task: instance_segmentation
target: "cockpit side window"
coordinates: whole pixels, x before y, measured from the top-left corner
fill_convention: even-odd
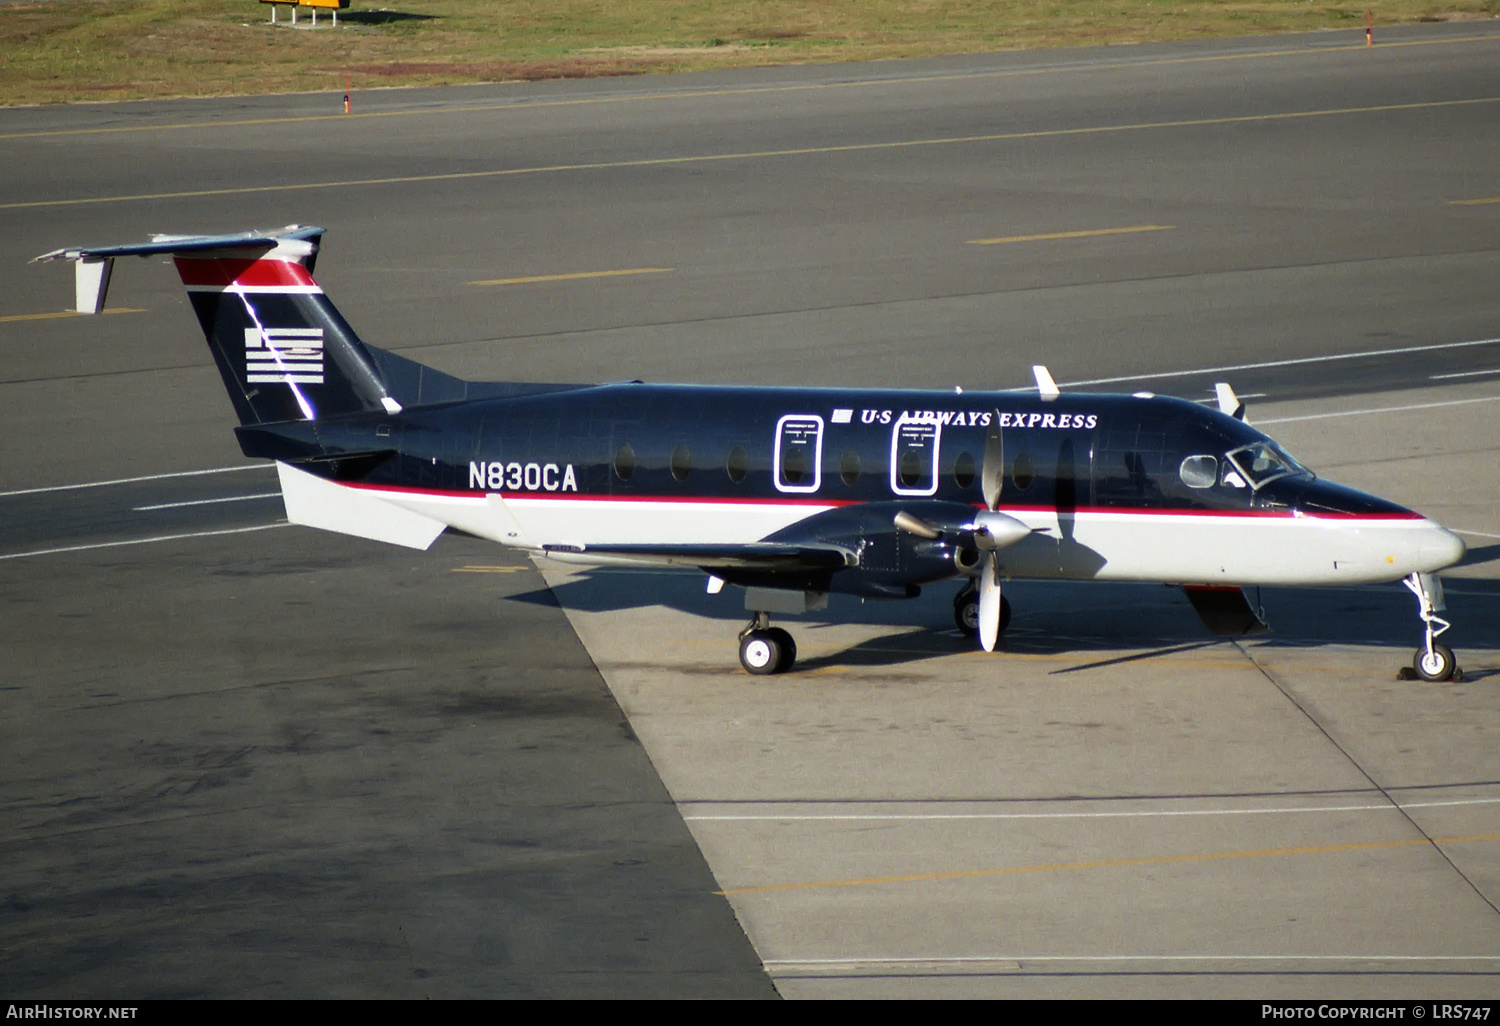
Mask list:
[[[1214,455],[1189,455],[1182,462],[1179,468],[1179,477],[1186,486],[1193,489],[1202,489],[1211,487],[1216,483],[1218,475],[1218,460]]]
[[[1257,490],[1274,480],[1290,476],[1314,476],[1274,442],[1267,440],[1249,444],[1233,450],[1226,454],[1226,460],[1232,463],[1253,490]]]

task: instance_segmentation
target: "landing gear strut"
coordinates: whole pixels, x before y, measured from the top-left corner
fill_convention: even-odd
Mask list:
[[[1425,681],[1434,682],[1462,679],[1462,671],[1457,667],[1455,656],[1450,648],[1434,640],[1450,628],[1450,623],[1435,614],[1445,608],[1441,583],[1433,574],[1415,573],[1404,579],[1403,584],[1418,598],[1419,614],[1425,625],[1425,645],[1416,651],[1412,666],[1415,675]]]
[[[955,623],[960,632],[970,637],[977,637],[979,633],[979,590],[972,581],[964,585],[954,598],[954,611]],[[999,632],[1003,634],[1011,618],[1011,606],[1007,599],[1002,596]]]
[[[739,653],[741,662],[746,671],[754,675],[764,675],[784,673],[792,667],[796,657],[796,645],[791,635],[785,629],[769,627],[769,613],[757,611],[750,623],[739,635],[740,646]]]

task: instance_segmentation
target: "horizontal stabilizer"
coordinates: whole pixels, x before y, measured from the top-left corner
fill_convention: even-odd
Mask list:
[[[122,256],[179,255],[197,253],[251,251],[301,263],[311,272],[314,267],[320,239],[326,230],[320,227],[291,225],[279,230],[213,235],[155,235],[149,242],[103,247],[67,247],[33,258],[32,263],[66,259],[76,261],[75,310],[85,314],[97,314],[102,311],[111,277],[114,259]]]
[[[154,235],[149,242],[102,247],[65,247],[34,258],[33,263],[59,259],[96,260],[126,256],[146,256],[156,254],[184,254],[210,251],[281,248],[288,251],[288,256],[309,257],[316,253],[318,241],[326,231],[323,227],[291,225],[281,229],[212,235]]]
[[[278,461],[277,465],[288,520],[292,523],[418,549],[426,550],[446,527],[444,523],[385,501],[365,490],[329,481]]]

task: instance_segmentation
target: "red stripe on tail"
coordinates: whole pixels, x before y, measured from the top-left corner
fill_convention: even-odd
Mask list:
[[[317,286],[304,266],[294,261],[264,259],[202,258],[174,257],[174,261],[184,285],[226,288],[235,285],[254,287]]]

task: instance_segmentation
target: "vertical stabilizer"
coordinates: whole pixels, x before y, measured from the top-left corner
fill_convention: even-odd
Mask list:
[[[97,312],[102,308],[114,259],[126,255],[171,254],[242,425],[307,420],[362,411],[398,413],[401,409],[362,342],[311,276],[324,228],[291,226],[276,231],[210,236],[156,236],[148,243],[103,248],[59,250],[36,259],[71,259],[78,262],[77,299],[80,311]]]

